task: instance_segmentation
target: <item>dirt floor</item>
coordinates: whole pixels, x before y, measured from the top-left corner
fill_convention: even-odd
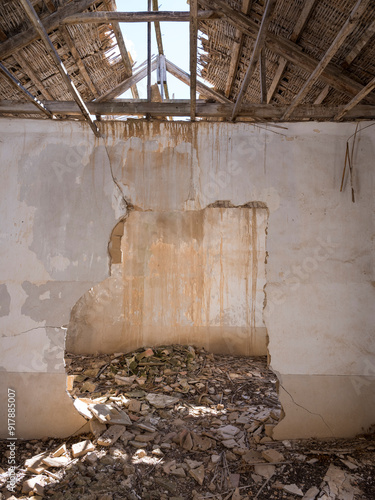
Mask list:
[[[0,469],[0,498],[34,498],[98,500],[139,499],[187,500],[214,499],[220,500],[260,499],[330,499],[346,500],[375,499],[375,436],[361,436],[353,440],[305,441],[272,441],[272,429],[283,415],[277,396],[275,375],[267,368],[266,359],[211,354],[191,346],[174,345],[140,349],[134,353],[94,356],[75,356],[67,353],[68,388],[77,409],[88,421],[79,436],[61,440],[47,438],[33,441],[17,441],[17,466],[13,475],[8,463],[10,453],[7,441],[0,441],[1,458]],[[14,492],[8,490],[12,478],[15,483]]]

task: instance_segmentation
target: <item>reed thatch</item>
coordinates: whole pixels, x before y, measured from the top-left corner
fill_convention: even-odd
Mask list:
[[[201,22],[199,26],[201,34],[200,38],[203,50],[199,53],[200,75],[219,91],[235,102],[237,97],[253,51],[255,39],[247,35],[241,36],[233,24],[224,17],[214,22],[210,21]],[[323,56],[347,19],[357,0],[317,0],[314,4],[306,24],[297,38],[293,40],[293,30],[305,4],[306,0],[278,0],[272,16],[269,31],[282,38],[291,39],[298,44],[302,52],[311,56],[318,62]],[[359,24],[341,46],[330,63],[364,86],[375,76],[375,36],[371,37],[355,59],[347,66],[344,60],[375,21],[375,2],[371,1]],[[311,74],[289,62],[269,103],[288,105],[298,93]],[[281,60],[280,56],[266,48],[266,70],[267,88],[270,88]],[[253,103],[260,103],[260,82],[259,67],[257,67],[246,92],[244,102]],[[351,99],[348,95],[331,88],[322,103],[327,106],[335,106],[345,104]],[[248,16],[260,25],[266,2],[265,0],[252,0]],[[327,84],[320,78],[302,102],[313,104]],[[230,75],[228,71],[233,57],[233,47],[241,41],[241,48],[234,74]],[[235,10],[240,11],[243,4],[242,0],[225,0]],[[233,79],[228,93],[228,78]]]

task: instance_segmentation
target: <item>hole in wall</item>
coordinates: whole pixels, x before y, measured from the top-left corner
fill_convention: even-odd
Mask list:
[[[131,211],[125,220],[118,222],[112,232],[108,246],[111,263],[111,276],[85,293],[73,308],[66,338],[67,359],[77,356],[95,357],[117,353],[128,353],[145,346],[176,345],[193,345],[212,353],[236,356],[263,356],[265,368],[268,338],[263,318],[266,280],[266,234],[268,219],[268,208],[260,201],[234,207],[229,201],[220,200],[201,210],[180,212]]]

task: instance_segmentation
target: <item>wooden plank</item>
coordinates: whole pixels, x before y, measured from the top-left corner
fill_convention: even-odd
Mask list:
[[[220,94],[214,90],[201,83],[198,79],[196,83],[198,92],[199,92],[209,98],[212,98],[219,102],[223,103],[227,103],[232,105],[232,102],[224,96]],[[173,63],[166,59],[166,70],[181,81],[190,86],[190,75],[177,66]]]
[[[20,66],[22,70],[28,77],[43,96],[46,100],[53,100],[53,98],[49,91],[45,87],[41,81],[22,54],[21,51],[13,53],[13,57]]]
[[[100,96],[95,102],[101,102],[108,101],[114,99],[128,90],[135,85],[140,81],[147,76],[147,62],[145,62],[140,68],[137,73],[126,79],[115,87]],[[157,59],[153,59],[151,65],[151,69],[152,71],[156,70],[157,66]]]
[[[306,25],[311,15],[312,11],[316,4],[317,0],[306,0],[292,32],[290,40],[296,43]],[[267,99],[268,104],[272,99],[275,92],[279,85],[286,67],[287,65],[287,60],[284,58],[280,58],[279,64],[268,94]]]
[[[353,108],[359,104],[375,87],[375,77],[361,90],[363,91],[359,92],[357,96],[356,96],[346,105],[344,107],[339,113],[335,115],[334,120],[337,121],[341,120],[344,116],[346,114]]]
[[[163,116],[190,116],[190,100],[165,101],[160,103],[153,102],[117,99],[113,101],[99,103],[95,101],[86,103],[91,114],[119,116],[134,115],[142,116],[148,113]],[[280,106],[264,104],[248,104],[244,103],[238,118],[252,118],[256,120],[266,120],[279,122],[286,110],[286,106]],[[316,121],[331,121],[333,116],[341,111],[344,107],[331,107],[308,105],[300,105],[296,110],[294,116],[288,121],[300,121],[305,118]],[[230,118],[234,104],[214,103],[208,103],[197,100],[197,117]],[[0,113],[25,114],[31,114],[42,115],[41,111],[36,108],[33,104],[1,100],[0,105]],[[43,104],[48,107],[53,113],[67,116],[82,117],[81,111],[74,101],[47,101]],[[343,119],[350,121],[358,119],[375,119],[375,106],[359,105],[347,112]]]
[[[269,90],[267,96],[267,103],[270,103],[275,93],[275,92],[279,85],[288,62],[287,60],[281,57],[278,63],[278,67],[275,74]]]
[[[314,104],[319,105],[317,104],[322,104],[322,103],[327,96],[329,92],[330,88],[330,86],[328,85],[326,85],[318,96],[314,102]]]
[[[80,95],[69,76],[58,54],[49,37],[38,16],[30,2],[30,0],[19,0],[32,24],[42,40],[44,42],[46,49],[53,59],[60,73],[65,84],[73,98],[76,102],[86,120],[96,136],[99,137],[100,133],[96,125],[93,121],[87,108]]]
[[[318,61],[302,51],[300,47],[295,43],[272,33],[268,33],[266,44],[266,48],[283,57],[300,68],[310,73],[316,68]],[[226,16],[226,20],[246,34],[253,38],[257,36],[258,30],[258,25],[251,19],[240,12],[233,9],[223,0],[199,0],[200,4],[210,9],[214,9],[224,16]],[[351,97],[355,95],[362,89],[363,85],[352,79],[346,75],[340,70],[332,65],[328,65],[324,70],[321,76],[322,80],[329,84],[337,90],[346,94]],[[368,94],[367,99],[370,103],[375,104],[375,95]]]
[[[366,30],[362,35],[360,39],[347,56],[344,63],[343,64],[344,69],[346,69],[360,53],[362,50],[368,43],[375,33],[375,20]]]
[[[193,122],[195,120],[196,110],[196,101],[197,79],[197,44],[198,22],[197,18],[198,12],[198,5],[197,0],[190,0],[190,102],[191,106],[190,111],[190,118]]]
[[[43,25],[46,31],[51,31],[59,27],[64,18],[73,14],[81,12],[89,7],[98,0],[78,0],[58,9],[55,13],[43,18]],[[12,37],[0,44],[0,61],[11,55],[16,51],[26,46],[39,38],[37,31],[32,26],[31,28]]]
[[[317,0],[305,0],[302,10],[293,29],[290,39],[291,41],[296,42],[300,36],[306,25],[317,2]]]
[[[123,22],[190,22],[190,13],[185,11],[153,11],[149,12],[145,11],[137,12],[100,11],[99,11],[95,12],[77,14],[64,18],[63,23],[66,24],[102,23]],[[218,19],[218,14],[213,11],[207,10],[196,11],[198,20]]]
[[[346,39],[354,30],[360,21],[362,16],[369,4],[369,0],[358,0],[349,17],[342,27],[323,57],[290,105],[289,106],[283,118],[286,119],[291,115],[293,111],[302,101],[307,95],[317,80],[319,79],[325,68],[342,45]]]
[[[161,32],[160,26],[160,22],[158,21],[154,22],[154,26],[157,43],[159,55],[164,55],[164,51]],[[169,91],[167,83],[163,84],[165,98],[168,100],[169,98]],[[153,11],[158,11],[158,0],[152,0],[153,4]]]
[[[26,98],[29,101],[39,110],[49,118],[53,119],[54,115],[49,110],[41,101],[31,94],[13,74],[0,62],[0,70],[10,83],[21,92]]]
[[[235,103],[231,119],[234,121],[240,109],[246,92],[249,84],[254,72],[262,49],[265,43],[266,38],[274,7],[276,3],[276,0],[267,0],[261,23],[248,68],[243,81],[238,95]]]
[[[96,99],[100,94],[92,81],[76,48],[73,40],[65,25],[60,25],[59,30],[72,55],[73,58],[81,74],[84,79],[86,84]]]
[[[267,94],[266,73],[266,60],[265,53],[264,49],[262,49],[260,55],[259,61],[260,75],[260,79],[261,99],[261,103],[264,104],[267,102]]]

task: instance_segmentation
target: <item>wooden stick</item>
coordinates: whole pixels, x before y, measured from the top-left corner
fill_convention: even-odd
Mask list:
[[[21,91],[26,98],[35,106],[49,118],[53,120],[54,116],[49,110],[41,101],[31,94],[13,74],[0,62],[0,69],[6,77],[10,83],[20,91]]]
[[[234,121],[239,112],[241,108],[242,103],[249,84],[254,72],[262,49],[265,43],[266,38],[269,24],[271,20],[272,14],[277,0],[267,0],[267,2],[262,19],[262,20],[249,65],[236,100],[231,119]]]
[[[198,9],[198,5],[197,0],[190,0],[190,106],[190,117],[191,121],[195,121],[196,113],[196,100],[197,78],[197,39],[198,23],[197,19]]]

